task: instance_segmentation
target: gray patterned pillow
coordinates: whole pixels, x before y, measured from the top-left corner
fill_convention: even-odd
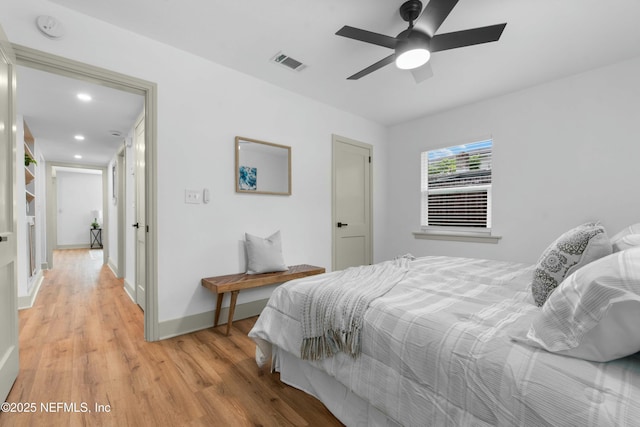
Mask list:
[[[595,260],[612,253],[612,246],[604,228],[597,223],[586,223],[566,232],[557,239],[544,251],[535,268],[532,286],[532,292],[534,300],[537,306],[541,307],[550,295],[562,282],[569,275],[583,266]]]

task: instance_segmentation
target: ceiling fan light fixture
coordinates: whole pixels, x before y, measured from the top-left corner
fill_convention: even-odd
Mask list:
[[[345,25],[335,34],[343,37],[394,50],[394,53],[378,61],[347,78],[349,80],[357,80],[394,62],[399,69],[408,70],[416,70],[412,73],[417,83],[433,75],[430,67],[423,66],[429,61],[432,49],[431,42],[436,41],[433,50],[438,52],[492,42],[499,40],[507,23],[474,28],[442,34],[436,34],[459,0],[428,0],[428,4],[424,11],[420,0],[406,0],[399,8],[401,18],[408,23],[408,28],[393,37]],[[419,26],[413,24],[420,20]]]
[[[400,69],[409,70],[417,68],[428,62],[430,58],[429,43],[429,39],[427,35],[417,31],[412,31],[408,36],[408,38],[397,44],[396,49],[395,65]]]
[[[430,52],[425,48],[413,48],[415,49],[408,50],[398,55],[395,62],[397,67],[404,70],[409,70],[417,68],[425,64],[429,61],[430,57]]]

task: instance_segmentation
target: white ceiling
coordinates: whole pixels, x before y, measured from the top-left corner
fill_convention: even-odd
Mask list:
[[[409,72],[399,70],[390,65],[358,81],[346,81],[347,77],[392,53],[388,49],[337,36],[334,32],[346,25],[394,36],[407,27],[397,12],[403,0],[108,0],[51,0],[59,4],[195,54],[288,89],[386,125],[395,124],[426,115],[640,55],[640,0],[460,0],[437,34],[506,22],[507,26],[499,42],[435,53],[431,59],[434,77],[417,85]],[[269,59],[280,51],[306,64],[307,68],[299,74],[269,63]],[[82,37],[69,33],[66,37]]]
[[[346,81],[347,77],[390,54],[388,49],[337,36],[335,32],[344,24],[392,36],[407,28],[397,12],[402,0],[129,0],[50,0],[56,3],[205,58],[282,87],[385,125],[392,125],[605,65],[640,56],[640,0],[460,0],[437,34],[506,22],[507,26],[499,42],[434,53],[430,62],[435,76],[417,85],[410,73],[390,65],[357,81]],[[271,63],[270,59],[280,51],[307,65],[302,72],[294,72]],[[123,122],[101,123],[101,128],[93,130],[96,140]],[[89,128],[91,122],[77,112],[74,123]],[[35,128],[46,119],[25,110],[25,115],[32,115]],[[39,103],[44,104],[44,90],[38,89]],[[81,34],[67,33],[65,37],[82,38]],[[54,127],[57,120],[50,118],[48,125]],[[26,95],[21,88],[20,99],[37,94]],[[51,108],[62,110],[55,100]],[[58,135],[60,141],[68,136]]]
[[[106,165],[116,153],[128,131],[135,125],[135,121],[142,111],[144,101],[142,96],[25,67],[19,66],[17,72],[17,110],[24,118],[37,141],[37,147],[47,161],[77,164]],[[82,102],[75,96],[80,92],[90,94],[93,99],[88,102]],[[82,135],[86,138],[81,142],[74,139],[74,135]],[[113,136],[113,132],[119,132],[123,136]],[[82,159],[73,158],[76,154],[81,155]]]

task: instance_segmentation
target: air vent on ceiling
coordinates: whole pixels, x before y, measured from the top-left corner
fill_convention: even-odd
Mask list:
[[[306,65],[280,52],[272,58],[272,62],[273,62],[294,71],[302,71],[306,66]]]

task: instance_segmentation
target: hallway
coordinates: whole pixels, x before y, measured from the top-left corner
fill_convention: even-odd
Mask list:
[[[20,312],[20,373],[7,400],[13,407],[13,413],[0,413],[0,426],[182,426],[232,426],[341,425],[316,399],[279,382],[278,375],[260,371],[254,361],[254,344],[246,335],[256,318],[234,322],[230,338],[210,329],[154,343],[145,342],[143,336],[143,313],[124,291],[122,280],[116,279],[110,269],[102,264],[102,250],[75,249],[54,251],[56,269],[47,271],[34,307]]]

